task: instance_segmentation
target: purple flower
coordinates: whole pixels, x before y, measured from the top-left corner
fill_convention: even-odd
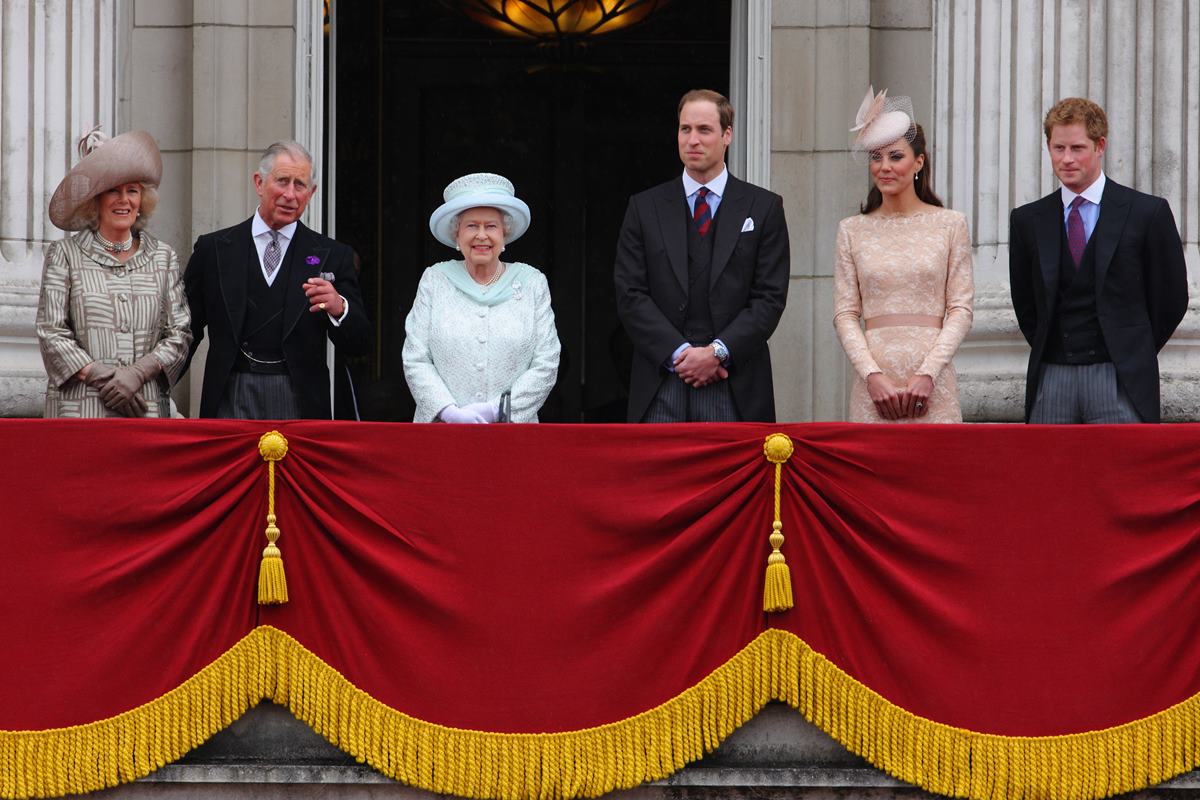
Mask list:
[[[306,258],[306,264],[310,266],[317,266],[320,262],[319,256],[311,255]]]

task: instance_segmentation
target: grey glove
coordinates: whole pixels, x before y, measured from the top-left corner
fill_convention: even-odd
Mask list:
[[[115,372],[115,368],[110,365],[97,361],[91,363],[87,376],[84,380],[86,385],[98,391],[102,389],[113,376]]]
[[[155,377],[161,370],[161,364],[152,356],[146,356],[131,365],[117,367],[112,376],[100,391],[100,397],[107,408],[125,416],[144,416],[147,409],[145,401],[138,393],[144,384]]]

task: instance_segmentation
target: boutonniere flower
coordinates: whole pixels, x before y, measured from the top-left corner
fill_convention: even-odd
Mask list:
[[[305,260],[306,264],[310,266],[315,266],[320,264],[320,257],[313,255],[309,255]]]

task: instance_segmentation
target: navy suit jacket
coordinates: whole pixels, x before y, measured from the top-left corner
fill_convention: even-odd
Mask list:
[[[775,421],[771,360],[767,341],[778,324],[786,302],[790,269],[789,240],[781,196],[730,176],[717,213],[709,295],[710,313],[717,337],[730,349],[729,383],[738,410],[745,421]],[[631,197],[619,237],[614,270],[618,314],[634,345],[628,416],[629,422],[640,422],[667,373],[664,365],[685,338],[682,332],[687,312],[688,291],[687,225],[691,224],[681,176]],[[753,230],[742,231],[746,219],[753,220]]]
[[[350,248],[299,224],[285,256],[285,266],[291,266],[285,296],[282,349],[287,360],[292,386],[299,398],[302,418],[331,419],[329,376],[326,361],[326,336],[345,354],[365,353],[370,343],[370,323],[366,315]],[[193,337],[188,359],[189,364],[207,329],[210,345],[205,366],[199,416],[214,418],[238,354],[247,302],[246,289],[247,271],[261,269],[251,232],[252,217],[238,225],[198,237],[184,274],[184,287],[190,310]],[[322,272],[333,273],[335,288],[349,303],[349,312],[339,326],[333,325],[326,313],[312,312],[301,284]]]
[[[1164,199],[1132,190],[1108,178],[1101,198],[1099,219],[1089,241],[1095,257],[1096,308],[1103,337],[1121,385],[1144,422],[1161,421],[1157,355],[1186,313],[1188,298],[1186,266],[1181,240],[1169,205]],[[1042,361],[1057,304],[1064,226],[1064,210],[1059,189],[1048,196],[1013,210],[1010,217],[1009,260],[1012,300],[1020,329],[1031,347],[1027,376],[1025,418],[1027,422],[1035,402],[1042,371]]]

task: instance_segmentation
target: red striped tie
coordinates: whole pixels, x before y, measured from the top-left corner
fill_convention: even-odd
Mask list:
[[[705,198],[710,191],[707,187],[701,187],[698,191],[694,206],[694,223],[700,236],[704,237],[707,233],[711,225],[712,219],[710,208]]]

